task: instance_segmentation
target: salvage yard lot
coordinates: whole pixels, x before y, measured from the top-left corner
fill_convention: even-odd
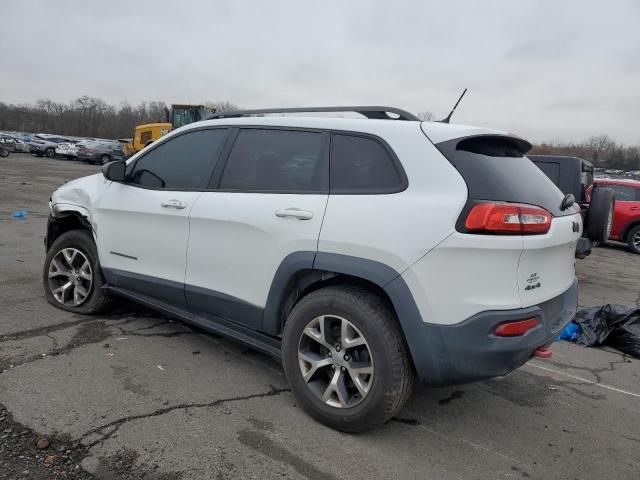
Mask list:
[[[200,332],[123,300],[109,316],[83,317],[47,305],[41,285],[44,234],[50,194],[62,183],[100,170],[77,162],[14,154],[0,160],[0,478],[53,478],[73,470],[73,478],[92,478],[83,468],[104,479],[314,478],[408,478],[459,479],[533,478],[584,479],[595,478],[637,479],[640,471],[640,363],[609,349],[584,349],[568,343],[555,343],[551,360],[533,360],[506,378],[450,388],[430,389],[419,386],[400,415],[383,427],[361,435],[340,434],[314,422],[302,412],[289,392],[281,367],[270,359],[224,339]],[[591,257],[578,262],[581,307],[615,303],[640,306],[640,257],[627,252],[622,246],[611,245],[595,250]],[[43,451],[32,447],[37,437],[46,435],[52,444]],[[25,219],[12,218],[18,209],[29,212]]]

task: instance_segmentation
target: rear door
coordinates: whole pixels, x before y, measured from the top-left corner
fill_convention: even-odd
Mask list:
[[[227,134],[227,129],[200,129],[189,131],[158,144],[139,157],[134,164],[129,164],[128,182],[111,184],[97,203],[95,210],[95,221],[97,228],[97,245],[102,267],[109,283],[117,287],[125,288],[169,303],[184,304],[184,283],[187,243],[189,230],[188,215],[196,200],[207,187]]]
[[[234,138],[223,171],[216,173],[213,186],[218,190],[204,192],[196,201],[190,214],[190,233],[187,257],[186,294],[189,306],[199,311],[231,319],[257,329],[263,329],[262,318],[269,291],[278,267],[285,261],[296,261],[299,268],[312,268],[328,196],[328,134],[321,131],[272,128],[234,128]]]

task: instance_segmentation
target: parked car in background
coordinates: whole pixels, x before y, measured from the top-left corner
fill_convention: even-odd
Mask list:
[[[605,179],[596,179],[594,185],[611,189],[615,192],[615,205],[612,228],[609,239],[627,243],[630,251],[640,255],[640,181],[627,179]],[[593,187],[588,191],[590,197]]]
[[[19,153],[29,153],[30,149],[29,144],[21,139],[16,138],[15,142],[14,151],[14,152]]]
[[[9,152],[14,152],[15,150],[15,144],[16,140],[14,137],[4,134],[0,134],[0,145],[4,149]]]
[[[73,159],[77,158],[78,147],[85,144],[91,143],[97,141],[94,139],[85,139],[83,140],[71,140],[71,141],[58,144],[55,151],[57,155],[64,156],[69,159]]]
[[[96,163],[105,164],[111,161],[120,160],[124,160],[125,158],[124,152],[121,143],[117,142],[95,141],[79,143],[76,147],[78,160],[94,164]]]
[[[55,151],[58,144],[72,142],[69,138],[56,135],[46,134],[37,134],[32,139],[29,145],[30,149],[30,152],[40,156],[46,156],[49,158],[54,158],[56,153]]]
[[[77,158],[76,142],[72,141],[60,143],[56,146],[55,150],[55,154],[59,156],[63,156],[69,159]]]

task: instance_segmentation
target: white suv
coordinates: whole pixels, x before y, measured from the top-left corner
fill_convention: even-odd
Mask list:
[[[573,256],[583,229],[580,212],[525,155],[531,145],[519,137],[489,129],[420,121],[413,115],[391,107],[340,107],[364,114],[368,119],[248,116],[262,111],[228,113],[175,130],[125,162],[111,162],[98,174],[69,182],[53,194],[45,244],[47,252],[43,278],[48,302],[69,311],[89,314],[104,310],[115,296],[123,296],[213,332],[233,338],[281,360],[292,389],[310,415],[324,423],[342,431],[362,431],[389,420],[409,398],[415,376],[428,385],[448,385],[505,375],[526,362],[540,347],[546,347],[575,313],[578,298]]]

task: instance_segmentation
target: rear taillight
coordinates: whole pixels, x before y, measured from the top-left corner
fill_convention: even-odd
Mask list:
[[[465,228],[470,233],[501,234],[523,235],[528,234],[542,234],[548,232],[551,224],[551,214],[545,209],[535,206],[523,204],[486,202],[477,204],[470,210],[465,221]]]
[[[510,337],[519,336],[524,334],[528,331],[536,327],[538,323],[536,318],[531,318],[529,319],[506,322],[499,324],[494,331],[495,336]]]

